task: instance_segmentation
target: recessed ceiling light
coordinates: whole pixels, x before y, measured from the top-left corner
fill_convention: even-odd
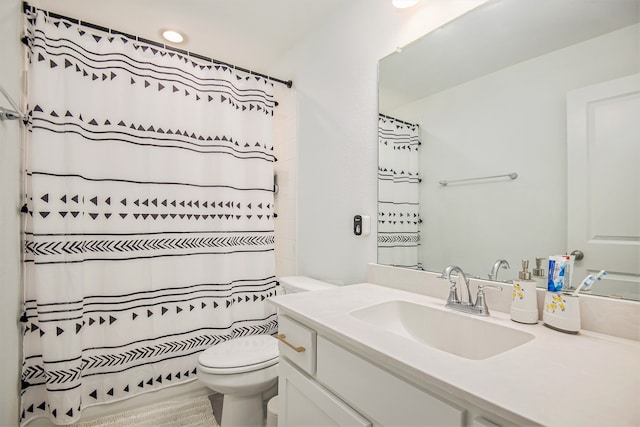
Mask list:
[[[402,9],[411,7],[418,3],[419,0],[392,0],[392,3],[394,7]]]
[[[184,41],[184,36],[180,33],[176,31],[172,30],[166,30],[162,32],[162,36],[168,41],[174,43],[180,43]]]

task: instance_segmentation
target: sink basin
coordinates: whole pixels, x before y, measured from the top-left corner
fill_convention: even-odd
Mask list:
[[[452,311],[417,304],[405,301],[398,301],[394,300],[356,310],[349,314],[380,329],[412,340],[421,344],[447,352],[454,355],[473,360],[482,360],[510,350],[526,343],[534,339],[534,335],[515,329],[499,325]]]

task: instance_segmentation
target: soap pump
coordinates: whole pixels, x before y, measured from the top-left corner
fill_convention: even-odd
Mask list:
[[[532,279],[537,282],[537,286],[540,287],[547,288],[547,280],[546,273],[544,268],[542,268],[542,263],[545,258],[537,257],[536,256],[535,261],[536,266],[532,272]]]
[[[519,273],[518,279],[513,281],[512,302],[510,313],[512,320],[520,323],[531,324],[537,324],[538,320],[538,309],[537,298],[536,281],[531,279],[531,274],[528,270],[529,266],[529,261],[525,259],[522,262],[522,269]]]

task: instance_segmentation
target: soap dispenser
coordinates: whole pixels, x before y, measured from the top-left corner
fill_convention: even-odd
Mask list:
[[[532,275],[532,279],[536,282],[538,287],[547,288],[547,278],[546,273],[544,268],[542,268],[542,264],[545,258],[537,257],[535,259],[536,266],[533,270]]]
[[[522,269],[519,273],[518,279],[513,281],[512,303],[510,312],[512,320],[520,323],[531,324],[537,324],[538,320],[538,309],[537,298],[536,281],[531,279],[531,274],[528,270],[529,266],[529,261],[525,259],[522,262]]]

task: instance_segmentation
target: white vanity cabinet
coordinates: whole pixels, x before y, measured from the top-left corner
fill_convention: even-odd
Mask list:
[[[278,425],[295,427],[308,426],[347,426],[370,427],[371,423],[337,397],[322,386],[314,379],[316,368],[316,332],[285,316],[279,315],[279,349],[280,353],[279,370],[279,396],[280,407],[278,413]]]
[[[279,329],[293,347],[301,347],[304,341],[304,351],[298,353],[285,343],[280,343],[281,352],[279,386],[280,406],[278,423],[280,427],[319,426],[450,426],[462,427],[469,426],[496,426],[496,422],[483,418],[485,414],[444,398],[433,392],[417,387],[383,368],[378,366],[322,335],[316,335],[315,331],[281,314]],[[297,364],[296,360],[302,360],[302,365]]]
[[[429,425],[471,427],[533,425],[598,427],[607,425],[640,426],[640,342],[584,331],[576,335],[562,334],[541,325],[526,325],[512,322],[508,313],[495,311],[486,319],[462,313],[456,315],[475,322],[533,335],[533,339],[497,354],[482,358],[464,357],[426,342],[419,334],[436,331],[446,334],[453,342],[469,345],[464,336],[472,327],[454,324],[452,316],[446,316],[447,321],[437,321],[434,311],[449,312],[442,299],[369,283],[362,283],[314,292],[304,292],[273,297],[269,300],[281,314],[280,331],[293,340],[293,349],[282,343],[280,352],[283,368],[280,393],[282,426],[319,425],[425,426]],[[482,329],[481,335],[488,346],[495,346],[495,331]],[[549,404],[550,393],[555,396],[568,396],[561,405]],[[409,316],[408,306],[424,306]],[[323,412],[329,419],[315,418],[317,411]],[[338,418],[335,413],[347,414],[352,418]],[[549,364],[549,353],[557,356]],[[288,396],[298,393],[297,401]],[[305,347],[305,351],[295,352],[298,347]],[[318,391],[324,398],[313,396]],[[594,386],[601,392],[594,395]]]

